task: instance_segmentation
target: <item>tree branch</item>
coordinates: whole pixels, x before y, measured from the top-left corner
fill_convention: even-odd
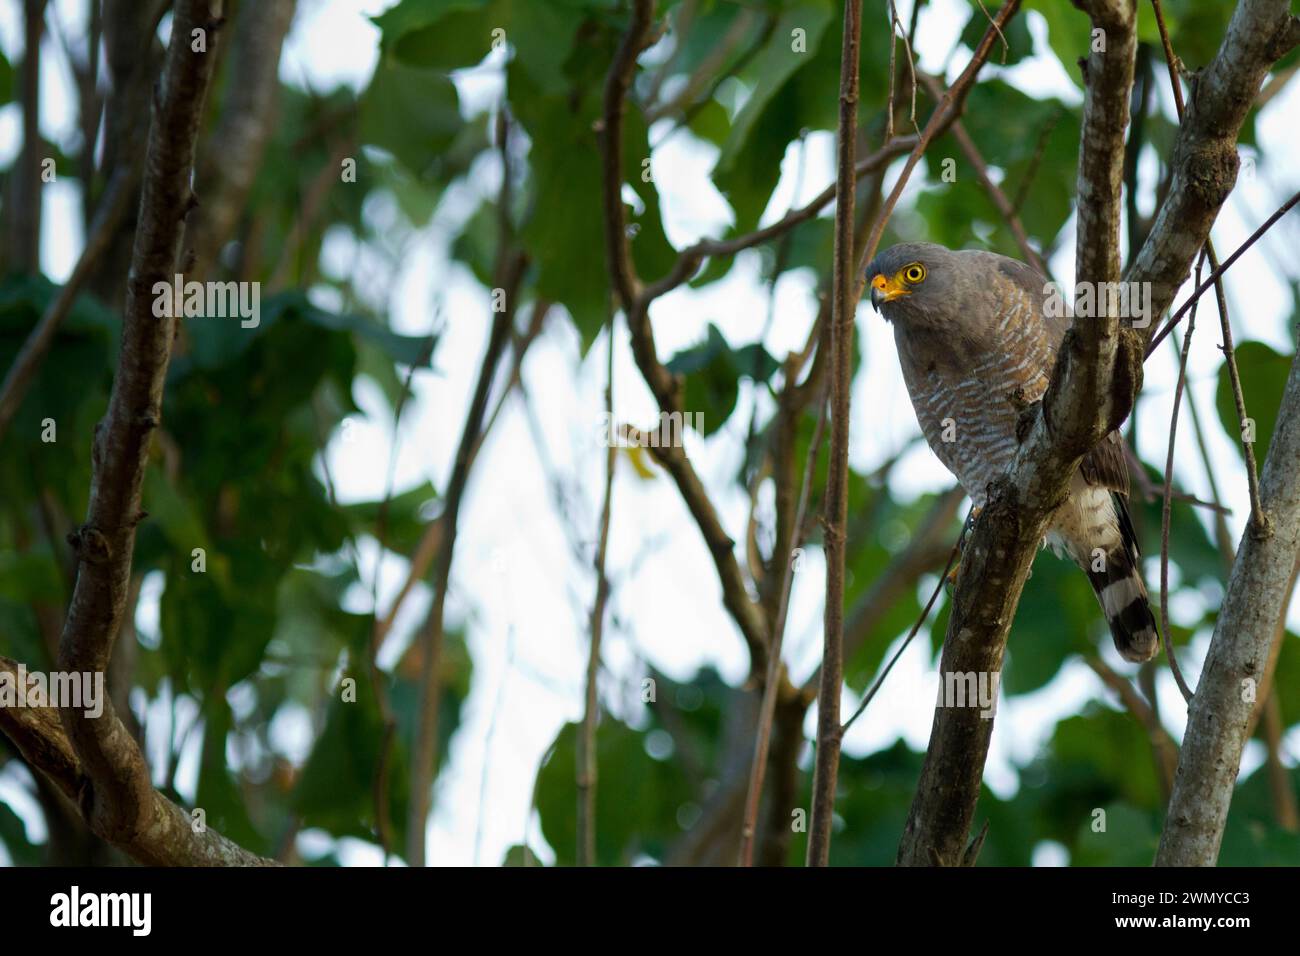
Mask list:
[[[1097,657],[1088,657],[1085,662],[1108,688],[1115,692],[1125,707],[1142,725],[1148,735],[1159,780],[1166,796],[1170,793],[1178,757],[1178,746],[1161,723],[1157,714],[1128,679],[1115,671]]]
[[[593,866],[596,859],[596,828],[597,728],[599,713],[598,675],[606,605],[609,593],[609,583],[606,566],[612,507],[612,494],[617,452],[616,442],[609,441],[606,448],[605,477],[597,547],[593,565],[596,576],[596,591],[590,618],[590,646],[587,660],[584,715],[578,738],[576,765],[578,799],[576,860],[580,866]],[[607,421],[613,421],[614,325],[612,314],[607,327],[608,349],[605,406]]]
[[[753,865],[754,845],[759,805],[763,789],[779,689],[781,685],[781,654],[795,564],[793,548],[784,559],[777,609],[775,614],[759,713],[753,760],[750,773],[741,833],[740,865],[746,867]],[[800,534],[809,505],[818,453],[821,445],[826,415],[826,402],[824,396],[819,404],[817,421],[806,458],[798,503],[790,520],[791,543],[801,542]],[[789,382],[782,398],[792,394],[793,382]],[[793,355],[786,368],[794,365]]]
[[[1155,862],[1159,866],[1206,866],[1215,865],[1252,712],[1255,693],[1265,673],[1280,614],[1290,591],[1293,571],[1300,548],[1300,362],[1293,361],[1273,437],[1261,477],[1261,496],[1269,532],[1243,534],[1200,680],[1192,702],[1172,796]]]
[[[644,298],[651,301],[691,280],[707,259],[732,255],[784,235],[799,225],[814,218],[835,199],[837,185],[833,183],[802,207],[790,211],[778,221],[750,233],[726,239],[703,239],[682,251],[673,266],[665,276],[646,288]],[[894,159],[915,148],[919,138],[913,134],[892,138],[878,150],[859,161],[855,170],[855,179],[881,171]]]
[[[807,859],[808,866],[828,866],[841,741],[840,698],[842,693],[846,531],[848,499],[848,457],[850,400],[853,372],[853,338],[856,304],[854,218],[862,1],[845,0],[839,101],[838,154],[829,389],[831,428],[827,484],[824,501],[824,547],[827,570],[824,615],[824,638],[818,706],[817,739]]]
[[[199,126],[213,69],[215,32],[220,24],[222,0],[177,0],[170,43],[156,95],[147,146],[142,195],[128,282],[120,359],[108,410],[96,429],[90,497],[86,522],[68,536],[79,561],[76,585],[60,643],[59,667],[65,672],[106,672],[126,604],[136,526],[144,516],[140,507],[143,480],[153,433],[161,422],[163,389],[177,318],[155,317],[153,287],[172,280],[175,273],[184,218],[194,202],[190,186]],[[62,709],[63,723],[87,781],[79,796],[82,812],[94,832],[134,856],[144,858],[185,851],[155,846],[161,834],[156,798],[143,754],[109,702],[99,719],[87,719],[79,709]],[[203,53],[192,49],[193,31],[203,31],[208,43]]]
[[[141,518],[140,494],[153,431],[161,421],[162,390],[174,332],[174,316],[161,321],[152,315],[154,282],[173,280],[184,216],[191,205],[190,180],[204,101],[212,75],[212,38],[221,17],[221,0],[178,0],[170,43],[149,128],[144,184],[127,291],[120,360],[108,411],[96,429],[90,499],[86,522],[68,536],[78,556],[77,583],[60,643],[59,670],[89,675],[107,671],[129,594],[135,527]],[[251,865],[265,862],[210,830],[195,831],[187,814],[153,789],[145,758],[108,697],[99,718],[89,718],[75,707],[62,709],[57,723],[52,709],[30,708],[0,711],[0,721],[28,758],[75,800],[92,831],[146,864]],[[194,52],[190,37],[196,29],[208,35],[208,52]]]
[[[153,866],[276,866],[276,862],[251,853],[210,828],[195,829],[191,815],[150,786],[136,814],[138,829],[127,842],[113,841],[115,845],[143,864]],[[86,800],[95,792],[96,782],[90,778],[67,736],[58,712],[53,707],[0,707],[0,729],[15,745],[28,763],[42,772],[74,806],[80,806],[85,816]],[[18,663],[0,656],[0,671],[14,681],[20,680]]]
[[[1258,470],[1252,441],[1247,440],[1246,424],[1248,419],[1234,350],[1230,319],[1222,276],[1216,275],[1215,288],[1223,341],[1223,350],[1241,430],[1243,452],[1246,461],[1248,484],[1251,506],[1251,523],[1258,529],[1263,521],[1259,495]],[[1166,59],[1177,116],[1181,124],[1185,114],[1185,105],[1178,76],[1176,56],[1171,43],[1160,0],[1151,0]],[[1213,242],[1207,233],[1204,249],[1212,270],[1219,273],[1220,265]],[[1198,285],[1200,266],[1198,262],[1197,271]],[[1180,685],[1187,694],[1180,677]],[[1166,475],[1166,488],[1170,479]]]
[[[419,637],[422,658],[418,720],[412,758],[407,834],[407,863],[415,868],[426,865],[426,826],[431,807],[432,785],[436,769],[437,725],[442,676],[439,668],[445,632],[444,620],[445,604],[453,560],[459,514],[496,370],[509,338],[526,261],[523,253],[507,254],[504,241],[497,269],[498,288],[504,290],[505,309],[495,315],[449,481],[440,522],[442,527],[433,584],[433,601]],[[504,180],[509,180],[509,169],[505,169]]]
[[[1077,182],[1076,285],[1118,281],[1121,272],[1119,248],[1126,132],[1128,128],[1137,44],[1136,31],[1136,6],[1134,0],[1086,0],[1082,5],[1089,14],[1094,32],[1101,30],[1102,45],[1094,42],[1088,60],[1082,63],[1085,85]]]
[[[24,0],[24,52],[19,85],[22,107],[22,148],[10,174],[7,203],[9,269],[31,275],[40,273],[40,256],[43,190],[42,163],[44,146],[39,127],[40,101],[41,43],[44,34],[46,0]]]
[[[1007,0],[991,23],[976,48],[970,61],[939,102],[912,150],[894,186],[877,216],[867,241],[859,253],[855,302],[860,298],[866,283],[865,269],[877,250],[888,222],[914,169],[932,141],[944,132],[961,113],[966,97],[980,70],[991,53],[995,38],[1001,35],[1001,30],[1019,8],[1020,0]]]

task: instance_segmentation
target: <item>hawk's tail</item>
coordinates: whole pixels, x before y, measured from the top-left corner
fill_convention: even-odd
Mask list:
[[[1104,562],[1092,562],[1087,569],[1089,579],[1098,598],[1110,628],[1116,649],[1124,659],[1133,662],[1144,662],[1154,657],[1158,649],[1158,632],[1146,589],[1138,569],[1138,551],[1135,534],[1125,502],[1121,495],[1112,495],[1119,523],[1121,543],[1104,555]]]

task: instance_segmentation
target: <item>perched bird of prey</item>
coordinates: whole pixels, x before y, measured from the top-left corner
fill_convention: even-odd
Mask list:
[[[1016,425],[1023,403],[1038,400],[1046,390],[1058,348],[1071,321],[1045,306],[1052,294],[1046,278],[1027,264],[988,251],[954,251],[931,243],[905,243],[880,252],[865,273],[873,306],[892,324],[901,369],[916,415],[929,446],[959,481],[978,509],[986,502],[988,484],[1008,470],[1017,449]],[[1046,542],[1085,571],[1105,613],[1117,650],[1127,661],[1142,662],[1155,656],[1158,633],[1138,566],[1138,546],[1127,508],[1128,475],[1122,438],[1114,431],[1082,462],[1071,483],[1068,500],[1051,517]]]

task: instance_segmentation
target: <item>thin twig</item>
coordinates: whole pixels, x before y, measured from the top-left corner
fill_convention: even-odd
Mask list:
[[[373,788],[377,833],[386,866],[391,852],[388,786],[392,742],[396,736],[397,722],[391,708],[383,675],[378,663],[378,656],[382,638],[378,613],[378,592],[386,552],[388,519],[393,493],[402,414],[410,395],[415,370],[430,361],[435,339],[431,334],[417,362],[409,367],[394,407],[392,428],[393,440],[388,463],[385,494],[377,511],[375,533],[378,549],[375,568],[371,582],[371,639],[368,646],[367,665],[371,685],[384,727]]]
[[[832,413],[829,466],[824,502],[824,550],[827,570],[825,600],[822,670],[818,704],[817,740],[807,858],[808,866],[828,866],[840,745],[840,698],[842,691],[846,529],[847,524],[849,419],[853,364],[853,335],[856,304],[854,254],[855,161],[859,91],[859,50],[861,38],[861,0],[845,0],[838,130],[838,169],[836,204],[829,390]]]
[[[1258,468],[1252,441],[1246,439],[1248,417],[1234,350],[1230,320],[1222,278],[1218,277],[1214,283],[1223,339],[1223,348],[1241,433],[1241,441],[1246,462],[1249,493],[1251,504],[1251,525],[1256,534],[1266,531],[1266,519],[1260,504]],[[1162,41],[1178,118],[1181,123],[1186,109],[1178,77],[1177,60],[1169,36],[1160,0],[1151,0]],[[1205,248],[1212,270],[1218,271],[1219,264],[1212,240],[1207,235]]]
[[[773,627],[763,694],[758,721],[758,726],[741,831],[740,866],[752,866],[756,825],[771,737],[772,726],[780,684],[781,652],[794,573],[795,554],[785,555],[782,586],[776,619]],[[797,548],[802,541],[800,534],[809,505],[816,463],[822,440],[826,418],[827,398],[824,386],[813,437],[805,463],[799,501],[792,526]]]
[[[440,660],[444,641],[444,613],[456,540],[458,518],[497,367],[510,337],[528,255],[514,248],[513,230],[509,216],[511,175],[508,144],[510,126],[503,111],[497,112],[497,144],[502,160],[502,184],[498,200],[499,228],[497,259],[494,269],[494,286],[504,293],[504,307],[494,317],[476,385],[463,428],[447,490],[442,520],[442,538],[434,571],[433,600],[419,639],[422,654],[420,688],[416,733],[413,749],[407,836],[407,862],[412,866],[426,865],[426,827],[436,766],[438,712],[441,700]]]
[[[221,0],[177,0],[163,73],[156,86],[146,148],[142,190],[126,291],[121,346],[111,399],[95,434],[87,521],[68,536],[78,557],[77,581],[60,641],[59,670],[80,673],[107,671],[125,611],[137,525],[146,517],[141,508],[144,478],[153,438],[162,420],[162,398],[177,317],[154,315],[154,283],[170,280],[176,271],[183,219],[193,200],[191,186],[195,149],[215,60],[208,52],[191,49],[190,36],[200,30],[213,42],[221,21]],[[99,716],[92,719],[76,706],[47,714],[66,731],[66,740],[45,737],[58,753],[78,764],[80,807],[92,831],[147,865],[264,865],[268,862],[209,829],[192,829],[189,815],[155,789],[143,755],[109,698]],[[0,708],[0,722],[14,710]]]
[[[577,862],[579,866],[593,866],[596,859],[596,800],[597,766],[596,734],[599,712],[598,677],[601,643],[609,586],[606,565],[611,519],[613,484],[618,443],[610,439],[606,444],[605,476],[598,542],[594,563],[596,591],[590,618],[590,644],[586,673],[585,710],[578,741],[576,764],[578,800],[577,825]],[[612,312],[607,326],[608,350],[605,395],[606,422],[613,422],[614,348],[614,316]]]
[[[1190,299],[1173,315],[1153,338],[1145,352],[1145,356],[1149,357],[1161,340],[1167,336],[1192,306],[1237,260],[1280,219],[1300,202],[1300,190],[1287,200],[1259,227],[1200,285],[1196,287]]]
[[[846,735],[852,725],[864,711],[880,688],[897,661],[916,635],[926,619],[944,586],[960,551],[960,538],[958,543],[954,544],[947,562],[937,581],[935,588],[918,618],[903,642],[885,666],[864,696],[854,712],[841,728],[841,733]]]
[[[706,259],[732,255],[771,240],[812,219],[835,199],[836,185],[831,184],[804,206],[791,212],[776,222],[750,233],[724,240],[704,239],[682,251],[674,265],[664,277],[646,288],[644,295],[645,300],[653,300],[691,280]],[[919,137],[909,135],[894,138],[858,163],[855,172],[855,179],[883,169],[891,161],[916,146]]]
[[[1181,350],[1170,422],[1165,467],[1162,502],[1160,569],[1160,594],[1161,636],[1165,643],[1165,650],[1173,676],[1185,700],[1190,702],[1193,695],[1182,674],[1175,655],[1168,612],[1168,568],[1170,523],[1172,506],[1172,479],[1178,416],[1186,375],[1187,362],[1195,326],[1196,309],[1193,308],[1185,331]],[[1196,265],[1196,281],[1198,285],[1206,256],[1204,252]]]
[[[377,623],[377,632],[374,639],[378,653],[406,599],[428,572],[442,542],[442,515],[427,525],[410,559],[407,576],[387,611]],[[507,400],[513,392],[521,387],[521,369],[526,352],[541,330],[551,305],[541,300],[534,302],[528,331],[515,340],[512,371],[492,411],[488,416],[473,445],[471,456],[471,466],[500,416]]]

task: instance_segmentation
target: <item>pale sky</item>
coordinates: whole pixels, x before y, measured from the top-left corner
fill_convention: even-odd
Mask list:
[[[430,844],[431,863],[496,865],[528,828],[532,847],[552,858],[527,807],[538,762],[564,722],[580,718],[593,574],[575,557],[520,401],[512,398],[475,465],[461,516],[448,608],[450,625],[466,623],[474,665],[474,683],[437,792]],[[723,607],[711,559],[673,484],[662,472],[645,482],[621,462],[615,485],[608,570],[615,585],[604,649],[603,701],[611,713],[639,725],[645,721],[635,689],[646,663],[683,680],[708,664],[736,683],[748,672],[743,640]],[[491,309],[484,289],[448,257],[452,240],[481,198],[494,196],[500,172],[493,155],[448,193],[432,223],[419,233],[396,269],[339,230],[326,237],[322,268],[341,276],[361,261],[374,270],[375,294],[392,295],[394,329],[426,334],[439,314],[445,323],[432,372],[420,373],[397,442],[396,491],[430,480],[444,489],[485,341]],[[583,541],[595,539],[604,456],[594,437],[602,408],[606,342],[602,336],[579,367],[577,334],[554,319],[525,362],[524,377],[549,462],[574,499],[570,517]],[[392,5],[384,0],[302,0],[280,71],[285,82],[322,89],[342,81],[363,88],[375,63],[378,33],[366,18]],[[886,460],[918,434],[886,325],[869,308],[858,312],[863,362],[852,391],[851,465],[863,472]],[[1213,236],[1224,258],[1300,184],[1300,167],[1286,161],[1300,150],[1300,84],[1293,84],[1267,106],[1259,122],[1260,153],[1219,217]],[[743,254],[729,277],[702,290],[678,289],[651,310],[661,358],[698,341],[711,320],[734,345],[759,336],[768,305],[755,251]],[[1293,214],[1242,259],[1226,280],[1236,336],[1291,351],[1287,330],[1300,224]],[[1102,693],[1092,671],[1073,661],[1039,692],[1001,702],[985,779],[1001,795],[1017,787],[1016,765],[1035,755],[1058,721]],[[657,148],[651,159],[669,237],[677,246],[725,230],[731,213],[708,179],[717,149],[680,132]],[[926,640],[918,637],[845,743],[848,754],[863,755],[902,738],[916,750],[926,746],[936,689]],[[344,501],[382,498],[393,441],[390,413],[376,385],[360,380],[354,394],[364,413],[328,447],[329,467]],[[742,539],[749,502],[734,482],[754,395],[742,385],[737,415],[707,442],[689,433],[685,444],[733,538]],[[792,594],[786,649],[795,680],[808,676],[819,657],[824,571],[819,550],[810,549]],[[79,186],[61,182],[46,186],[42,264],[59,281],[69,273],[81,248]],[[803,344],[816,310],[810,271],[783,275],[776,289],[776,319],[763,344],[777,357]],[[1175,368],[1171,351],[1149,361],[1138,416],[1143,458],[1163,460]],[[808,136],[802,190],[793,196],[797,157],[791,149],[765,222],[812,197],[833,180],[833,134]],[[42,132],[56,141],[72,138],[74,96],[56,41],[47,38],[42,77]],[[936,0],[922,11],[917,46],[923,69],[940,70],[968,15],[964,2]],[[615,340],[616,419],[645,426],[658,413],[632,359],[623,325]],[[981,78],[1002,74],[1028,92],[1079,102],[1081,92],[1050,52],[1009,69],[987,66]],[[1212,401],[1221,358],[1214,321],[1204,319],[1189,362],[1190,393],[1207,422],[1217,422]],[[952,486],[952,479],[922,442],[904,455],[891,480],[895,493],[906,498]],[[1247,512],[1245,474],[1229,439],[1212,425],[1209,444],[1236,535]],[[502,53],[456,76],[466,115],[492,108],[502,89]],[[1178,479],[1191,493],[1209,497],[1186,415],[1178,435]],[[424,587],[405,604],[384,662],[392,662],[423,619],[430,596]],[[310,748],[310,722],[304,712],[276,720],[272,738],[296,757]],[[0,774],[0,789],[39,840],[44,824],[13,770]],[[1161,711],[1172,733],[1181,738],[1185,712],[1171,676],[1160,672]],[[0,7],[0,46],[12,62],[22,57],[18,4]],[[18,106],[0,107],[0,162],[8,162],[19,146]],[[406,561],[389,556],[383,566],[380,606],[385,610],[406,575]],[[146,585],[137,619],[144,634],[157,634],[157,580]],[[51,0],[69,36],[80,36],[84,4],[76,0]],[[376,195],[366,208],[372,222],[382,228],[400,216],[391,197]],[[1068,239],[1049,263],[1056,281],[1073,280],[1073,242]],[[347,839],[340,852],[349,863],[378,863],[378,847]],[[1199,672],[1208,635],[1203,635],[1179,659],[1192,681]],[[1143,160],[1140,205],[1148,212],[1155,171],[1154,156]],[[1172,602],[1174,621],[1199,619],[1201,601]],[[936,185],[921,168],[913,176],[902,203]],[[331,845],[330,837],[309,831],[299,838],[309,856]],[[192,796],[196,753],[181,762],[181,793]],[[1046,50],[1044,21],[1028,11],[1036,51]],[[1123,674],[1132,672],[1104,638],[1101,655]],[[348,609],[369,611],[369,591],[357,588]],[[1060,848],[1042,847],[1035,862],[1063,863]],[[366,543],[362,580],[374,573],[375,547]],[[1242,767],[1252,771],[1262,759],[1251,743]],[[964,53],[949,64],[949,79],[964,65]]]

